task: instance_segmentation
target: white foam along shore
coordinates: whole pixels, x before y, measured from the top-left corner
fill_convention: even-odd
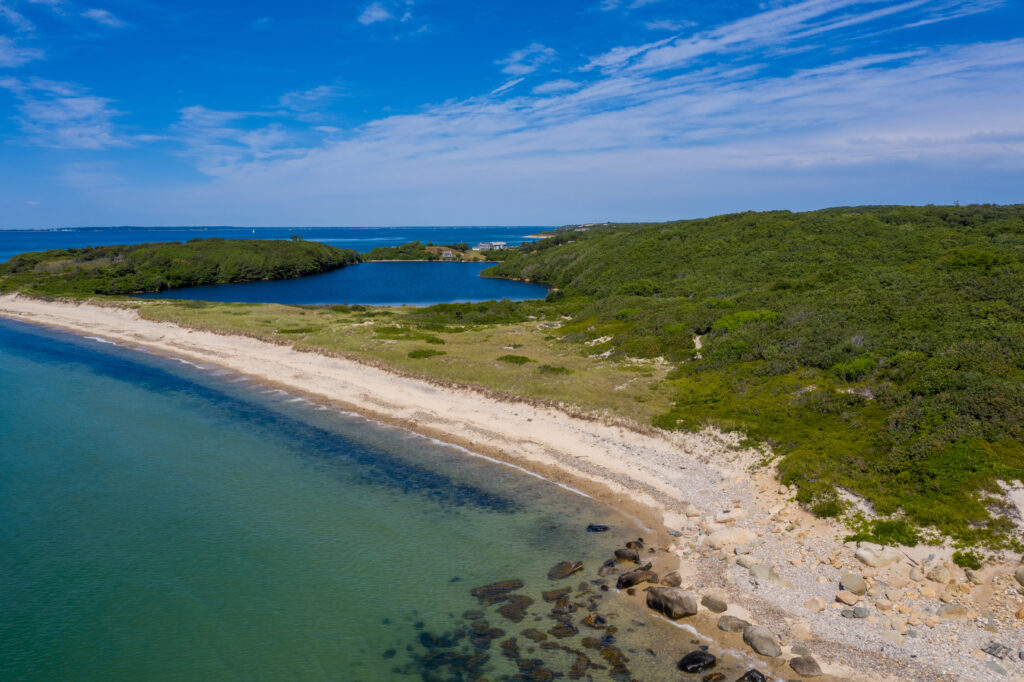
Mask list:
[[[842,543],[842,530],[834,522],[813,519],[791,501],[791,491],[780,490],[770,471],[752,468],[760,453],[739,447],[736,438],[710,430],[694,434],[638,429],[579,416],[533,402],[504,400],[485,391],[443,386],[351,359],[308,352],[244,336],[226,335],[143,319],[130,307],[41,300],[17,295],[0,296],[0,316],[62,328],[87,336],[164,353],[197,364],[220,366],[322,401],[520,466],[565,486],[584,491],[638,517],[657,531],[656,570],[663,573],[679,568],[685,588],[725,590],[730,613],[769,627],[784,646],[781,658],[761,660],[760,667],[787,678],[795,675],[784,663],[806,645],[830,675],[843,679],[1008,679],[993,667],[1024,680],[1024,661],[1015,660],[1020,638],[1012,611],[1015,601],[1012,565],[994,566],[971,579],[941,556],[929,560],[929,548],[914,549],[886,567],[869,567],[854,557],[857,546]],[[870,591],[860,603],[871,610],[868,618],[843,618],[835,596],[843,570],[864,575]],[[979,651],[993,638],[1013,648],[1013,657],[999,660]],[[952,577],[943,584],[924,578],[924,569],[943,564]],[[949,604],[964,605],[962,619],[938,615]],[[737,635],[720,633],[716,637],[729,646],[744,647]],[[755,578],[751,565],[762,566],[767,577]],[[806,605],[818,597],[827,608]],[[713,613],[701,613],[713,629]]]

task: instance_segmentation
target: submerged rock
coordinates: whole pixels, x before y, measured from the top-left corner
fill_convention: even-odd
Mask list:
[[[548,634],[559,639],[570,637],[575,635],[579,632],[576,627],[568,623],[560,623],[548,630]]]
[[[488,605],[498,603],[507,600],[510,593],[523,587],[523,581],[518,579],[513,579],[489,584],[471,589],[470,593],[475,597],[483,604]]]
[[[717,661],[716,657],[708,652],[700,650],[696,650],[685,655],[677,664],[678,669],[687,673],[699,673],[716,665]]]
[[[749,669],[742,677],[737,680],[737,682],[767,682],[767,679],[765,675],[756,669]]]
[[[606,532],[610,530],[610,526],[603,524],[591,524],[586,527],[586,532],[595,533]]]
[[[521,595],[511,595],[505,604],[498,609],[499,614],[511,621],[515,623],[521,622],[526,616],[526,609],[533,603],[533,599],[527,596]]]
[[[678,571],[673,571],[662,577],[660,583],[669,587],[679,587],[682,583],[682,578]]]
[[[746,644],[759,654],[772,658],[778,657],[782,651],[772,632],[761,626],[752,625],[747,627],[743,630],[743,639]]]
[[[570,595],[570,588],[559,588],[553,590],[545,591],[541,593],[542,599],[546,602],[555,602]]]
[[[663,587],[653,587],[648,591],[646,602],[648,607],[661,613],[674,620],[693,615],[698,612],[697,600],[695,595],[679,588]]]
[[[565,561],[557,564],[550,569],[548,573],[548,579],[555,580],[563,579],[583,569],[582,561],[573,562]]]

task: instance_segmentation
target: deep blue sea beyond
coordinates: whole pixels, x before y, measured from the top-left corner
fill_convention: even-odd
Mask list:
[[[366,263],[319,275],[291,280],[197,287],[161,292],[146,297],[255,303],[307,304],[423,305],[494,300],[523,300],[543,298],[548,290],[542,285],[479,277],[479,273],[492,264],[485,263],[417,262]],[[412,241],[440,244],[466,243],[471,246],[482,241],[504,241],[511,245],[521,244],[525,236],[543,228],[521,227],[413,227],[399,228],[83,228],[64,230],[0,230],[0,263],[19,253],[60,248],[170,241],[215,237],[228,238],[287,239],[292,235],[362,252],[381,246],[390,246]]]
[[[510,637],[523,627],[550,628],[540,591],[552,588],[546,572],[556,561],[581,559],[594,568],[637,529],[604,505],[506,466],[255,383],[234,373],[0,319],[0,680],[366,680],[474,679],[448,676],[456,664],[494,681],[518,674],[515,663],[501,655],[496,640],[482,649],[465,637],[480,622]],[[469,595],[473,586],[517,577],[535,602],[525,622],[515,625]],[[564,671],[572,659],[521,640],[526,653]],[[583,532],[589,522],[611,523],[613,531],[598,535]],[[628,653],[636,650],[626,627],[614,640]],[[642,674],[646,655],[635,654],[634,674]]]
[[[171,241],[187,241],[192,239],[216,237],[231,239],[288,239],[292,235],[298,235],[307,240],[324,242],[340,248],[351,248],[362,253],[380,246],[393,246],[412,241],[431,242],[438,244],[467,243],[471,246],[482,241],[504,241],[511,245],[519,245],[527,234],[550,228],[513,226],[509,227],[419,227],[373,228],[348,227],[342,228],[262,228],[228,227],[142,228],[76,228],[49,230],[0,230],[0,263],[19,253],[62,248]]]

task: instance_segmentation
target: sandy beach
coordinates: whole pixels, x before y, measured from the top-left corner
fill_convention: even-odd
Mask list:
[[[831,521],[814,519],[792,501],[792,491],[779,486],[771,470],[756,467],[762,453],[739,447],[737,437],[708,430],[698,433],[672,433],[606,422],[534,403],[505,400],[484,391],[440,385],[346,358],[302,351],[243,336],[227,336],[144,319],[128,307],[48,301],[10,294],[0,297],[0,316],[46,325],[240,372],[262,381],[513,464],[600,499],[633,516],[659,551],[654,556],[655,572],[679,571],[682,586],[703,597],[703,605],[693,624],[724,645],[754,656],[738,632],[727,633],[715,627],[722,612],[768,628],[781,646],[781,656],[755,657],[758,667],[784,678],[798,677],[789,663],[794,657],[813,656],[826,674],[821,679],[993,680],[1024,679],[1020,629],[1024,612],[1024,592],[1014,577],[1015,565],[1009,561],[970,574],[950,563],[948,548],[924,547],[897,551],[843,542],[844,530]],[[992,642],[1004,645],[1010,653],[1002,657],[983,651]]]

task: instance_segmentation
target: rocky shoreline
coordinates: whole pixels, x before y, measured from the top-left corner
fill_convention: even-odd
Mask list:
[[[589,580],[607,580],[611,592],[621,576],[649,563],[657,578],[622,587],[626,600],[657,618],[646,606],[649,586],[684,590],[697,599],[698,613],[678,619],[687,628],[677,633],[679,647],[697,632],[725,650],[747,652],[766,675],[788,679],[799,677],[790,662],[812,656],[826,679],[879,680],[970,680],[974,682],[1024,679],[1024,662],[1018,655],[1024,643],[1024,573],[1015,554],[970,573],[952,564],[950,547],[887,548],[843,542],[847,531],[832,521],[815,519],[794,502],[794,491],[780,487],[772,472],[758,465],[762,454],[742,447],[734,437],[709,430],[701,433],[654,433],[573,415],[553,407],[503,400],[485,393],[404,377],[351,359],[322,356],[243,337],[221,335],[143,320],[133,310],[2,296],[0,314],[228,368],[353,411],[514,464],[591,495],[643,519],[645,544],[630,555]],[[767,629],[781,651],[777,656],[756,655],[735,622],[724,615]],[[663,584],[673,572],[678,572],[679,586]],[[604,594],[599,585],[590,584],[589,591]]]

